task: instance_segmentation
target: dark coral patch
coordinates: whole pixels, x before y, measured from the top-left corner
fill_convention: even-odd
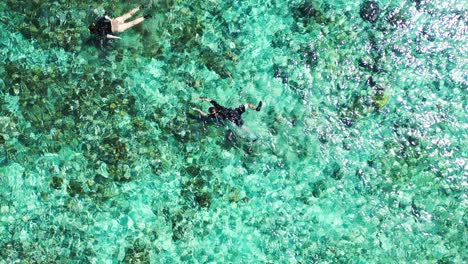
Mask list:
[[[381,11],[377,2],[373,1],[365,1],[362,5],[360,11],[360,15],[363,20],[373,23],[375,23],[378,19],[381,12]]]

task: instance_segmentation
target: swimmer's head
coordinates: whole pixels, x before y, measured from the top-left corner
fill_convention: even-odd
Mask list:
[[[215,107],[211,107],[207,110],[209,110],[209,113],[214,114],[217,112]]]
[[[98,25],[97,27],[96,23],[92,23],[88,28],[91,33],[94,34],[98,34],[99,32]]]

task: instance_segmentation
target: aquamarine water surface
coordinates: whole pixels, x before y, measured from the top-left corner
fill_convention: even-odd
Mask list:
[[[0,5],[0,263],[465,263],[467,259],[467,63],[467,6],[465,1],[447,0],[307,1],[141,1],[28,1],[4,0]],[[153,18],[119,35],[123,38],[101,47],[86,29],[96,15],[119,15],[140,4],[149,5],[137,15],[152,14]],[[199,96],[209,97],[230,108],[245,102],[265,102],[261,112],[248,111],[243,115],[245,126],[203,124],[192,107],[208,110],[209,104],[195,100]]]

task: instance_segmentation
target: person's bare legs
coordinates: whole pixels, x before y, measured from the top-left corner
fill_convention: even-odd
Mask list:
[[[117,20],[121,23],[123,23],[137,12],[140,10],[140,7],[137,7],[133,9],[127,13],[119,17],[115,18],[115,20]]]
[[[116,32],[123,32],[128,29],[144,21],[145,19],[144,17],[140,17],[130,22],[125,23],[117,25]]]
[[[262,102],[261,100],[258,105],[259,106],[254,106],[253,104],[249,103],[244,104],[244,106],[253,110],[260,111],[261,108],[263,103]]]
[[[248,109],[249,108],[253,110],[256,110],[257,108],[257,107],[250,103],[246,103],[245,105]]]
[[[133,9],[127,13],[119,17],[113,19],[106,17],[111,21],[112,27],[112,31],[118,33],[124,32],[126,30],[144,21],[144,17],[137,18],[136,20],[129,22],[125,23],[125,21],[135,14],[137,12],[141,9],[138,7]]]

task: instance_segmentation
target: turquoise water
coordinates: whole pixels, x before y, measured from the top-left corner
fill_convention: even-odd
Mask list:
[[[363,1],[153,1],[136,16],[151,13],[153,18],[119,35],[123,38],[102,47],[91,38],[86,28],[94,16],[106,13],[116,17],[140,3],[81,1],[27,1],[5,0],[0,3],[0,263],[466,263],[467,238],[467,78],[466,2],[453,0],[437,1],[377,1],[381,13],[373,24],[360,16]],[[210,104],[195,100],[201,96],[213,98],[225,106],[236,107],[243,102],[265,102],[261,112],[247,111],[243,116],[245,126],[203,124],[191,107],[207,110]]]

